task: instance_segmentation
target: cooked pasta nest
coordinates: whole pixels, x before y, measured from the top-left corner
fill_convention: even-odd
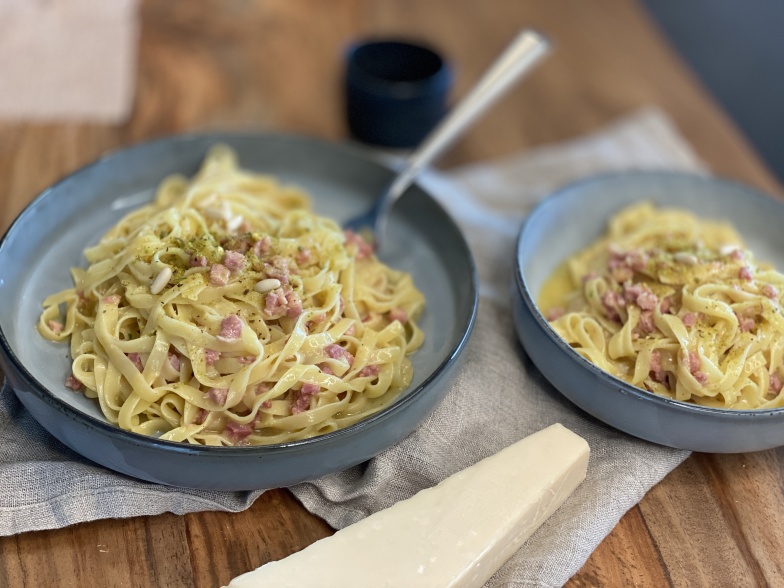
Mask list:
[[[280,185],[274,178],[239,169],[234,152],[224,145],[212,148],[195,177],[172,176],[161,182],[153,202],[129,213],[84,253],[88,266],[72,268],[73,286],[47,298],[37,327],[41,335],[54,342],[70,341],[72,371],[64,385],[97,401],[106,419],[122,429],[167,440],[209,445],[265,445],[307,438],[346,427],[388,406],[411,383],[412,369],[408,356],[422,345],[423,333],[416,322],[426,303],[409,274],[393,270],[376,259],[371,246],[356,235],[344,232],[334,221],[311,213],[307,196],[295,188]]]
[[[592,245],[568,259],[545,284],[538,304],[556,332],[581,355],[607,372],[638,387],[669,398],[717,408],[756,409],[784,407],[784,319],[781,308],[784,275],[756,261],[730,223],[701,219],[689,211],[668,208],[658,209],[648,202],[626,207],[610,219],[607,233]]]

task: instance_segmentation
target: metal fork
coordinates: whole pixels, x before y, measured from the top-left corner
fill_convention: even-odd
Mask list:
[[[407,190],[423,170],[439,156],[499,98],[536,65],[549,53],[550,43],[541,33],[531,30],[524,30],[519,33],[465,97],[451,110],[408,158],[402,168],[381,194],[371,208],[362,214],[344,222],[344,228],[362,234],[369,232],[373,235],[376,248],[381,250],[384,240],[388,215],[393,205]]]

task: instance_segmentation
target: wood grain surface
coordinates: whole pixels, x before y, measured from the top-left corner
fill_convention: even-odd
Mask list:
[[[441,165],[450,166],[490,159],[589,132],[638,107],[659,106],[668,113],[704,161],[719,175],[735,178],[780,195],[780,189],[746,141],[686,69],[637,3],[630,0],[567,1],[473,0],[150,0],[142,5],[136,93],[133,114],[124,125],[0,123],[0,230],[4,231],[21,209],[48,184],[106,151],[154,137],[187,130],[252,129],[303,133],[336,140],[346,139],[341,83],[343,50],[358,37],[389,34],[424,39],[441,49],[457,69],[454,97],[461,96],[520,27],[537,27],[552,37],[557,49],[546,64],[506,98],[454,148]],[[770,451],[746,455],[694,455],[647,494],[640,504],[627,513],[571,581],[568,586],[784,586],[784,451]],[[214,587],[269,560],[285,556],[332,532],[324,522],[307,513],[286,490],[267,491],[249,510],[238,514],[204,513],[99,521],[0,539],[0,586],[47,586]]]

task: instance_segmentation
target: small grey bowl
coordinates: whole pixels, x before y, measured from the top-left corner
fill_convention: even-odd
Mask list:
[[[756,410],[735,410],[708,408],[665,398],[637,388],[604,372],[578,354],[555,333],[534,303],[543,284],[558,264],[602,235],[610,216],[624,206],[639,201],[648,200],[658,205],[675,206],[691,210],[704,217],[729,220],[740,233],[757,259],[770,262],[781,271],[784,267],[784,204],[750,188],[730,181],[683,173],[641,171],[601,176],[569,185],[543,200],[527,218],[518,239],[513,302],[514,322],[520,339],[527,353],[544,376],[567,398],[589,414],[618,429],[640,438],[671,447],[704,452],[736,453],[762,450],[784,445],[784,409]]]
[[[352,426],[311,439],[262,447],[204,447],[158,440],[121,430],[107,423],[95,402],[64,387],[70,369],[69,346],[45,341],[35,330],[44,297],[72,285],[69,267],[86,264],[81,252],[131,209],[149,201],[158,182],[171,173],[194,174],[211,145],[221,141],[235,148],[242,167],[277,176],[283,183],[297,185],[310,193],[316,211],[340,221],[366,209],[394,173],[361,150],[297,136],[218,133],[167,138],[119,151],[81,169],[43,192],[20,214],[0,242],[0,326],[0,364],[17,397],[38,422],[64,444],[93,461],[120,472],[152,482],[202,489],[241,490],[287,486],[356,465],[404,439],[435,407],[446,394],[474,322],[477,305],[477,275],[470,251],[457,226],[429,194],[415,184],[396,206],[390,218],[388,244],[382,252],[382,261],[411,274],[428,301],[419,323],[427,336],[421,349],[411,356],[414,372],[412,384],[390,407]]]

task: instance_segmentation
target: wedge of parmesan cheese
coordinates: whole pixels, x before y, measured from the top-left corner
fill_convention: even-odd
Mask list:
[[[480,587],[566,499],[585,478],[589,454],[587,441],[556,423],[445,479],[436,486],[374,514],[282,560],[272,562],[232,580],[228,588],[275,587],[366,588],[370,586],[396,588],[437,587]]]

